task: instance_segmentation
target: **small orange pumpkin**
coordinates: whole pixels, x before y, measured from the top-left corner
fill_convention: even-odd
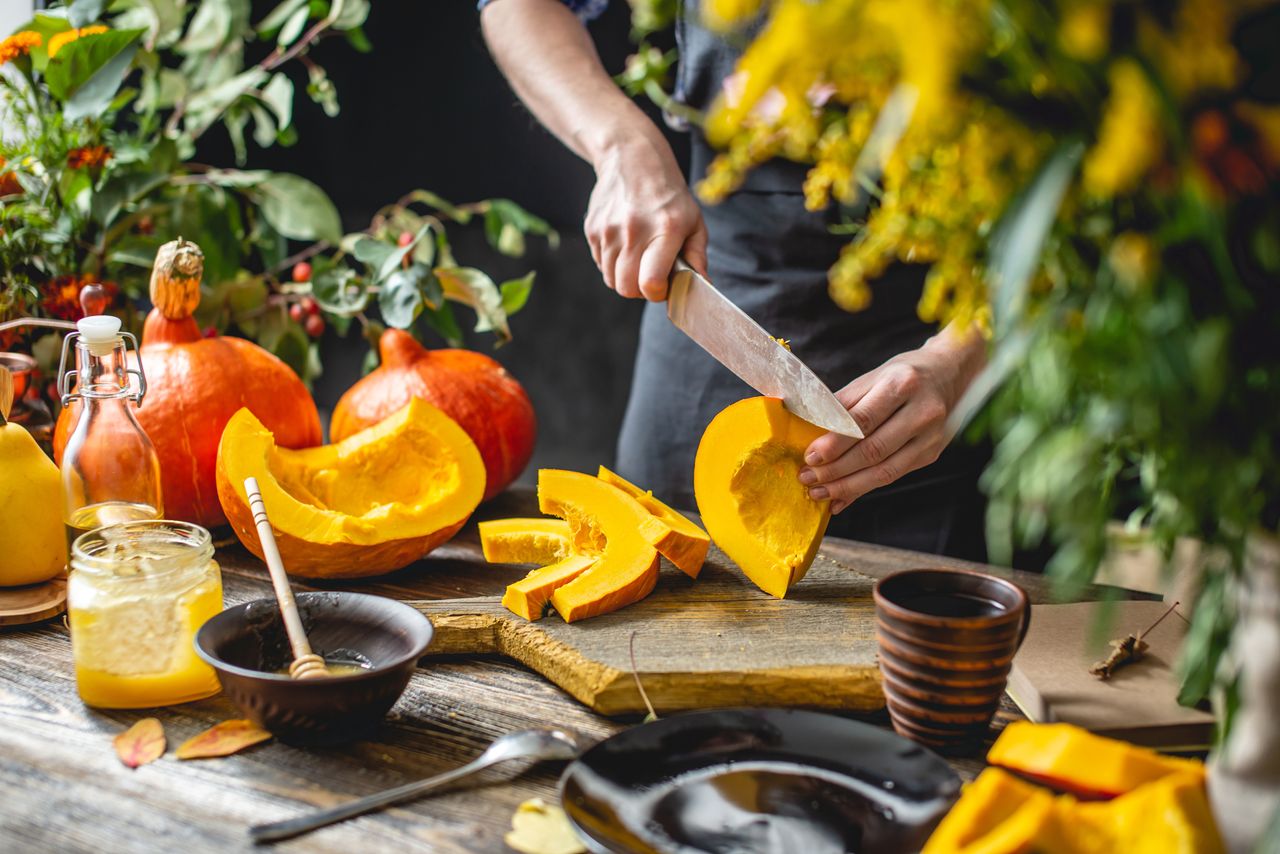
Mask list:
[[[162,494],[165,516],[214,528],[228,522],[218,499],[215,474],[218,445],[225,425],[240,408],[248,408],[274,435],[279,447],[303,449],[323,442],[318,410],[303,383],[285,363],[253,342],[230,336],[204,338],[192,315],[200,299],[199,287],[204,259],[197,245],[180,238],[160,247],[150,280],[153,309],[146,318],[140,347],[149,388],[142,406],[136,410],[136,417],[156,448],[161,467]],[[55,429],[54,452],[59,461],[80,413],[78,401],[62,411]]]
[[[381,366],[353,385],[337,403],[330,424],[331,439],[336,443],[378,422],[402,408],[413,396],[425,400],[445,412],[471,436],[485,463],[487,481],[484,500],[494,497],[518,477],[531,459],[536,438],[536,419],[531,401],[521,385],[500,364],[488,356],[465,349],[427,350],[407,332],[388,328],[379,339]]]

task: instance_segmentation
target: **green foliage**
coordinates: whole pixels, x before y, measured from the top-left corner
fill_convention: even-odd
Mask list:
[[[338,114],[337,91],[310,51],[326,35],[342,34],[360,51],[370,47],[361,29],[371,10],[370,0],[282,0],[255,24],[250,0],[78,0],[43,11],[21,29],[36,33],[42,42],[0,76],[0,122],[19,131],[0,141],[0,219],[0,321],[22,314],[75,318],[78,288],[90,280],[106,281],[118,298],[112,309],[136,323],[135,305],[145,304],[150,265],[160,244],[179,235],[200,244],[205,254],[204,292],[198,318],[202,325],[248,335],[286,361],[308,382],[320,373],[317,342],[302,327],[308,316],[294,306],[314,298],[328,327],[344,335],[355,321],[367,332],[380,325],[366,314],[376,305],[389,325],[431,331],[458,345],[463,336],[450,304],[463,303],[476,309],[478,331],[494,331],[499,344],[510,337],[509,319],[527,300],[533,275],[497,286],[481,270],[457,264],[445,227],[482,223],[496,252],[522,256],[528,235],[558,240],[550,226],[505,198],[456,206],[422,189],[381,211],[364,233],[344,235],[339,212],[321,187],[297,175],[193,163],[196,141],[216,128],[228,135],[241,166],[251,143],[261,147],[294,144],[295,86],[290,66],[306,66],[306,94],[328,115]],[[294,282],[293,266],[304,259],[314,267],[311,278]],[[51,58],[48,44],[55,35],[61,43]]]

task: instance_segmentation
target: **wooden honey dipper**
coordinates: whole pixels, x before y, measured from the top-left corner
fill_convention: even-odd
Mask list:
[[[299,680],[330,676],[325,660],[313,652],[307,638],[277,545],[256,478],[248,476],[244,483],[250,507],[283,620],[294,658],[288,669],[291,678]]]

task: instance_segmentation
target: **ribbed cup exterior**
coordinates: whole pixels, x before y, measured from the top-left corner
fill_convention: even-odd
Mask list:
[[[1004,692],[1011,663],[1029,624],[1030,603],[1024,591],[1013,583],[984,573],[947,569],[923,569],[898,572],[878,582],[874,592],[879,663],[888,710],[897,733],[933,748],[954,748],[982,739]],[[898,602],[922,593],[945,594],[950,592],[981,596],[1002,604],[1003,612],[976,617],[944,617],[909,610]]]

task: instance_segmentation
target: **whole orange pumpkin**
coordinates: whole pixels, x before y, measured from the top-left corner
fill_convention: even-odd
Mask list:
[[[323,437],[317,408],[301,380],[284,362],[252,342],[234,337],[204,337],[191,314],[200,300],[199,286],[204,259],[197,245],[180,239],[160,249],[151,278],[151,297],[155,306],[145,321],[140,350],[148,386],[143,404],[135,414],[156,448],[161,468],[161,485],[165,516],[214,528],[227,522],[218,498],[215,475],[218,444],[227,421],[242,407],[250,409],[274,435],[278,444],[292,449],[320,445]],[[55,429],[54,452],[59,461],[81,410],[78,401],[63,410]]]
[[[500,364],[488,356],[465,349],[427,350],[407,332],[388,328],[378,341],[382,365],[352,386],[337,403],[330,424],[331,441],[338,442],[396,412],[416,396],[432,404],[450,416],[471,436],[485,463],[487,481],[484,500],[491,498],[510,485],[530,462],[536,438],[536,419],[532,405],[524,389]]]

